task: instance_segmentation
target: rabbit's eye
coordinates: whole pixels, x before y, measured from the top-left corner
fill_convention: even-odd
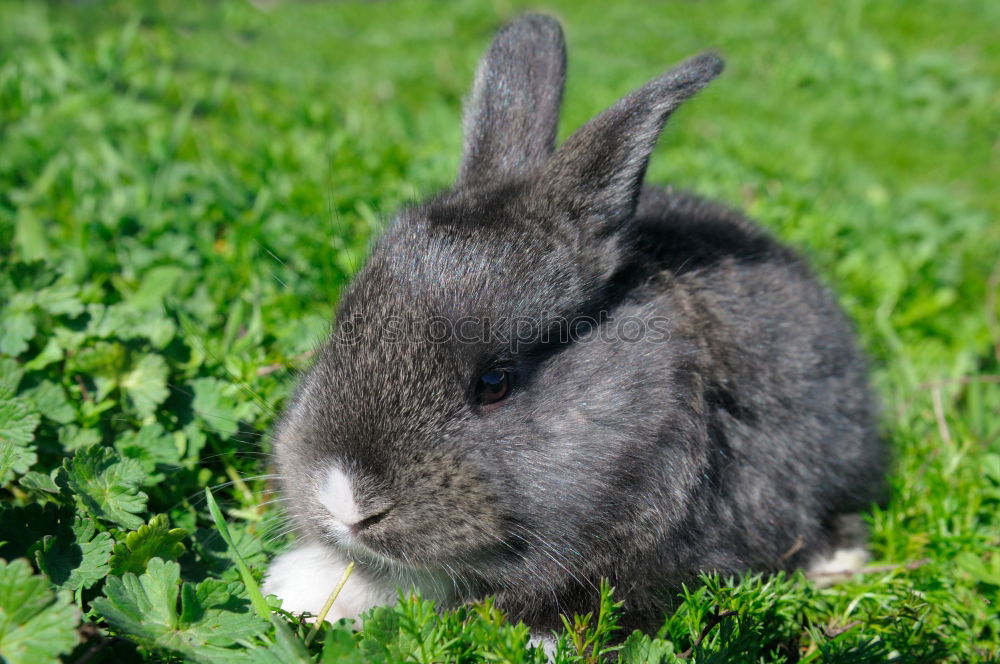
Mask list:
[[[480,376],[476,390],[476,396],[478,401],[483,404],[492,404],[500,401],[506,397],[509,391],[510,379],[509,372],[501,370],[492,370]]]

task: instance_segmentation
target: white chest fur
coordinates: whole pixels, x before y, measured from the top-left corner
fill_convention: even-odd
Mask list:
[[[345,571],[348,561],[340,554],[328,547],[313,543],[305,543],[277,557],[272,563],[265,577],[263,588],[264,594],[273,594],[282,599],[282,608],[294,614],[306,612],[317,615]],[[372,569],[359,565],[355,569],[327,616],[327,621],[334,622],[342,618],[357,619],[360,614],[376,606],[396,603],[399,593],[417,589],[424,598],[433,600],[439,604],[448,604],[454,597],[454,589],[450,580],[431,574],[420,574],[398,569],[376,573]]]

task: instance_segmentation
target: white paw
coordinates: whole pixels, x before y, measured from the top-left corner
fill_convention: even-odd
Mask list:
[[[551,635],[532,635],[529,639],[529,645],[535,647],[540,647],[545,654],[548,661],[550,662],[554,661],[556,652],[557,644],[556,639]]]
[[[829,557],[815,560],[809,568],[809,574],[821,576],[850,573],[856,572],[867,564],[870,559],[868,551],[861,547],[851,547],[853,548],[838,549]]]
[[[348,562],[341,554],[329,547],[313,543],[304,543],[274,558],[266,574],[263,585],[263,593],[275,595],[282,599],[282,609],[294,614],[309,613],[317,616],[343,575]],[[376,606],[395,604],[401,590],[407,593],[417,589],[425,600],[433,600],[439,608],[453,604],[455,600],[455,587],[450,579],[444,575],[408,570],[394,569],[391,578],[376,573],[361,564],[357,564],[326,617],[327,622],[335,622],[342,618],[357,620],[360,614]]]
[[[316,544],[303,544],[275,558],[268,570],[263,585],[264,594],[273,594],[282,599],[282,608],[294,614],[307,612],[317,616],[346,569],[347,561],[330,548]],[[332,623],[342,618],[357,619],[359,614],[375,606],[395,602],[397,594],[396,588],[372,577],[359,567],[355,569],[325,619]]]

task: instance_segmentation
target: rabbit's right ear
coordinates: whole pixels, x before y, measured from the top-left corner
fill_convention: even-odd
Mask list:
[[[467,186],[490,184],[506,178],[525,176],[540,167],[553,152],[565,76],[565,49],[562,31],[556,19],[538,14],[527,14],[505,27],[497,34],[478,67],[472,92],[466,103],[464,118],[464,144],[457,184]]]

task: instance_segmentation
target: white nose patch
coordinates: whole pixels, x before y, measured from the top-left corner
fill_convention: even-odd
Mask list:
[[[318,497],[320,502],[342,526],[348,527],[362,520],[353,492],[351,481],[347,474],[337,466],[331,466],[328,471],[325,483],[321,485],[318,491]]]

